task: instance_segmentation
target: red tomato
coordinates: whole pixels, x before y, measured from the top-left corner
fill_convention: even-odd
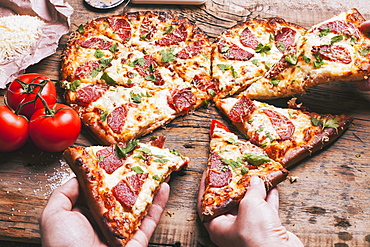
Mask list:
[[[27,142],[29,134],[28,127],[28,121],[25,117],[17,115],[5,105],[0,105],[0,152],[10,152],[18,149],[24,145]]]
[[[44,103],[36,96],[37,92],[45,100],[47,105],[52,105],[56,103],[57,97],[56,87],[52,81],[44,75],[35,73],[28,74],[24,74],[15,79],[13,82],[11,82],[6,93],[6,97],[7,103],[9,107],[18,112],[18,114],[27,116],[29,119],[37,109],[44,108]],[[24,105],[19,112],[18,111],[18,107],[23,104],[28,102],[32,102],[32,103]]]
[[[35,112],[32,116],[30,120],[29,127],[29,131],[30,137],[36,146],[46,151],[53,152],[57,152],[62,151],[68,147],[74,144],[79,135],[81,128],[81,122],[79,117],[77,113],[70,107],[66,105],[57,103],[52,107],[53,115],[44,111],[47,109],[40,109]]]

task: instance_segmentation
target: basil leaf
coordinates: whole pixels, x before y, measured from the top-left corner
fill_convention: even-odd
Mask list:
[[[238,145],[238,143],[235,139],[231,138],[230,138],[226,141],[229,143],[234,145]]]
[[[333,37],[332,36],[330,44],[332,45],[332,44],[342,41],[344,39],[343,35],[338,35]]]
[[[170,150],[170,154],[171,153],[175,155],[180,156],[183,160],[185,157],[176,150],[175,149],[171,149],[173,150]]]
[[[308,63],[312,60],[310,58],[303,54],[302,56],[304,61],[307,63]]]
[[[164,30],[163,35],[165,35],[171,33],[174,29],[175,28],[171,25],[167,27],[166,26],[165,32]]]
[[[327,26],[325,26],[321,31],[320,29],[319,36],[320,37],[322,37],[328,35],[330,32],[330,28]]]
[[[270,54],[271,46],[270,44],[264,45],[261,43],[259,43],[256,48],[256,50],[255,48],[256,53],[261,53],[259,54],[265,55]]]
[[[163,50],[161,51],[162,61],[164,63],[172,61],[176,59],[176,55],[172,52],[174,52],[174,50],[175,49],[171,48],[168,50]]]
[[[104,52],[103,51],[102,52],[99,48],[95,50],[94,56],[97,58],[102,58],[104,56]]]
[[[115,80],[108,75],[108,73],[104,72],[100,79],[104,80],[108,85],[114,86],[116,84]]]
[[[156,76],[154,74],[150,74],[148,76],[147,74],[144,78],[147,80],[156,82],[154,81],[156,81]]]
[[[271,161],[271,159],[270,158],[266,156],[262,156],[251,153],[245,153],[244,152],[243,157],[246,161],[254,166],[258,166]]]
[[[76,91],[79,86],[80,86],[81,82],[80,80],[75,80],[67,86],[67,90],[68,89],[72,91]]]
[[[104,122],[109,114],[108,111],[104,111],[100,116],[102,122]]]
[[[311,117],[311,123],[315,126],[319,126],[321,123],[322,122],[318,119],[312,116]]]
[[[115,53],[118,46],[118,44],[114,44],[108,49],[113,53]]]
[[[84,34],[85,32],[84,27],[81,23],[78,28],[78,32],[81,34]]]
[[[130,140],[126,145],[127,146],[121,147],[117,144],[115,144],[115,151],[116,157],[121,158],[126,158],[126,154],[134,150],[137,145],[139,141],[135,139],[134,140]]]
[[[136,94],[132,91],[130,91],[131,100],[135,103],[140,103],[142,102],[142,98],[141,94]]]
[[[128,64],[130,67],[136,67],[136,65],[142,66],[141,67],[145,65],[145,59],[143,58],[137,58],[132,61],[129,61]]]
[[[241,166],[241,162],[235,161],[236,160],[222,158],[222,162],[234,168],[237,168]]]
[[[276,86],[277,85],[279,84],[281,80],[276,78],[273,78],[270,80],[272,84]]]
[[[291,54],[293,55],[289,55],[285,56],[284,60],[285,58],[285,62],[286,61],[291,64],[294,65],[296,65],[298,61],[298,58],[296,54]]]
[[[337,122],[340,121],[336,118],[331,118],[329,119],[324,119],[322,123],[323,125],[323,129],[326,128],[333,128],[335,129],[339,127],[339,123]]]
[[[137,150],[140,151],[148,155],[151,155],[151,150],[149,148],[145,147],[141,147],[141,148]]]
[[[169,161],[170,160],[166,159],[160,158],[162,159],[155,159],[152,161],[160,163],[165,163]]]
[[[359,51],[360,55],[365,56],[367,56],[370,52],[370,48],[363,48],[365,49],[360,49]]]
[[[137,174],[145,173],[144,172],[144,170],[139,166],[133,166],[135,167],[131,167],[131,170],[135,172]]]

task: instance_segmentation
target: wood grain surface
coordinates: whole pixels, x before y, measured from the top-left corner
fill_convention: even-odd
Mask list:
[[[354,116],[354,123],[344,135],[333,144],[309,157],[290,169],[291,175],[297,178],[296,182],[285,181],[279,185],[280,199],[280,215],[283,225],[298,236],[306,246],[333,246],[337,247],[354,246],[370,247],[370,140],[370,93],[359,91],[352,83],[335,82],[309,89],[306,94],[297,96],[299,102],[319,113],[348,114]],[[30,142],[26,146],[17,151],[9,153],[0,153],[0,240],[0,246],[39,246],[40,240],[38,218],[49,197],[53,190],[74,176],[60,153],[50,153],[41,151]],[[144,141],[149,139],[151,135],[167,135],[166,147],[177,149],[191,159],[188,170],[172,176],[170,183],[171,195],[164,214],[150,242],[168,246],[213,246],[196,213],[197,192],[201,175],[205,169],[208,156],[209,140],[208,134],[210,120],[214,118],[223,122],[236,131],[220,114],[213,105],[177,119],[142,139]],[[239,22],[254,18],[278,16],[307,28],[340,12],[356,6],[366,19],[370,19],[370,5],[360,0],[348,2],[337,0],[326,1],[318,0],[210,0],[200,6],[162,5],[128,5],[126,11],[151,10],[171,11],[187,17],[207,33],[212,40],[223,31]],[[94,18],[119,14],[123,10],[119,7],[106,11],[96,10],[84,4],[82,0],[70,0],[69,4],[75,9],[71,19],[71,30]],[[57,82],[59,78],[60,54],[69,35],[64,35],[60,41],[59,47],[55,54],[30,67],[26,72],[36,72],[44,74]],[[87,146],[98,143],[83,129],[76,144]],[[268,102],[285,108],[288,99],[281,99]],[[3,104],[3,96],[6,90],[0,90],[0,104]]]

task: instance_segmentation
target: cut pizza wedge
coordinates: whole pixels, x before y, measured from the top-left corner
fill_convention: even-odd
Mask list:
[[[291,99],[288,104],[289,108],[281,108],[265,103],[253,100],[243,96],[235,98],[222,99],[216,102],[216,105],[251,142],[263,148],[269,157],[288,167],[317,151],[337,139],[348,127],[352,123],[353,118],[344,114],[340,115],[322,114],[311,112],[300,104],[296,104],[296,99]]]
[[[144,216],[145,216],[161,183],[169,176],[171,172],[183,169],[187,166],[189,159],[183,156],[176,151],[163,148],[165,137],[161,136],[154,139],[148,143],[140,143],[134,140],[129,142],[127,145],[119,144],[105,147],[101,146],[81,147],[83,146],[73,146],[66,149],[63,155],[76,175],[87,201],[94,218],[99,225],[104,235],[110,246],[124,246],[132,237],[138,229]]]
[[[167,13],[155,11],[125,13],[120,16],[114,16],[94,19],[79,27],[76,31],[72,32],[62,56],[61,76],[66,102],[78,112],[83,122],[97,138],[101,144],[113,144],[138,138],[168,123],[175,118],[193,111],[206,102],[210,101],[217,88],[215,84],[211,79],[210,64],[211,44],[206,34],[185,18]]]
[[[306,89],[317,85],[334,81],[358,81],[368,77],[370,73],[370,39],[360,32],[359,27],[365,20],[356,9],[352,9],[335,16],[310,28],[304,35],[299,38],[296,45],[296,51],[292,50],[284,55],[271,69],[264,77],[259,79],[247,88],[242,94],[252,99],[269,99],[286,97],[304,93]]]
[[[248,188],[250,180],[253,176],[257,176],[264,180],[267,191],[287,178],[288,172],[281,164],[269,158],[264,150],[248,141],[241,140],[225,126],[216,120],[212,120],[210,131],[210,152],[206,174],[205,189],[201,203],[202,213],[202,220],[207,221],[234,208],[241,200],[244,196]]]
[[[217,83],[219,91],[216,94],[216,98],[223,98],[229,95],[232,95],[242,91],[259,79],[264,76],[267,71],[282,58],[285,53],[291,50],[296,50],[296,43],[300,36],[302,36],[306,29],[295,24],[287,22],[280,18],[268,18],[270,19],[251,20],[238,24],[224,32],[220,35],[212,45],[213,50],[212,57],[212,79]]]

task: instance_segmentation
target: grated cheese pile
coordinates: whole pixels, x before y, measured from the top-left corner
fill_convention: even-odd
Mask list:
[[[41,27],[45,24],[42,20],[37,17],[25,15],[11,15],[13,16],[0,17],[0,64],[7,62],[24,53],[29,52],[32,47],[36,42],[41,32]]]

